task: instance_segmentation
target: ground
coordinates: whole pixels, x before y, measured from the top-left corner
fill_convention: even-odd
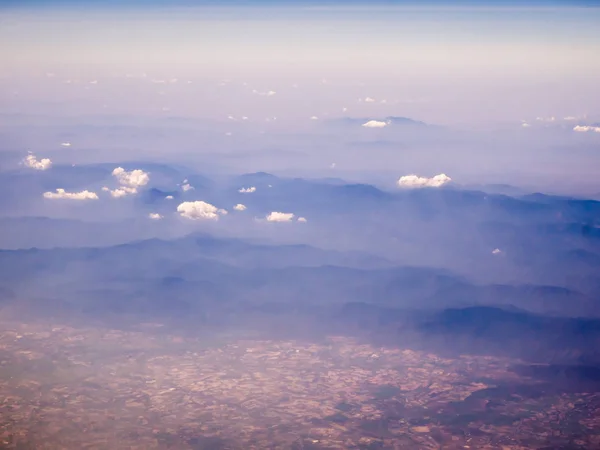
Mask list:
[[[0,322],[0,448],[31,449],[391,449],[406,448],[441,449],[600,448],[600,394],[549,388],[545,382],[514,369],[521,361],[482,356],[463,355],[454,359],[400,347],[377,347],[346,336],[330,336],[317,340],[269,339],[244,332],[196,336],[169,331],[160,323],[143,323],[135,329],[112,329],[99,326],[81,327],[38,320],[25,323]]]

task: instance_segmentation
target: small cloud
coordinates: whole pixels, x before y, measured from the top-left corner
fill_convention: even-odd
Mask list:
[[[366,97],[364,100],[364,102],[368,103],[372,103],[376,102],[376,100],[370,97]]]
[[[177,210],[182,217],[193,220],[200,220],[204,219],[211,220],[219,220],[219,214],[226,214],[226,210],[219,209],[213,205],[202,201],[195,201],[193,202],[184,202],[178,205]]]
[[[110,190],[110,188],[106,186],[103,186],[101,190],[105,192],[109,192]]]
[[[388,125],[388,123],[386,122],[374,120],[371,120],[361,125],[364,127],[369,128],[382,128]]]
[[[154,220],[159,220],[163,219],[163,216],[161,214],[157,213],[150,213],[148,216],[149,219]]]
[[[23,160],[23,164],[28,167],[37,170],[46,170],[52,167],[52,161],[48,158],[44,158],[39,160],[31,153]]]
[[[174,197],[171,195],[169,195],[164,198],[167,200],[172,200]]]
[[[112,190],[110,190],[110,193],[113,198],[120,198],[131,194],[135,194],[137,193],[137,189],[132,187],[122,186],[122,187]]]
[[[343,107],[342,110],[342,112],[347,112],[348,110],[348,108],[347,107]]]
[[[312,116],[311,115],[310,120],[316,120],[314,121],[318,120],[318,117],[316,116]]]
[[[556,120],[555,117],[546,117],[548,118],[540,117],[536,117],[536,121],[549,122],[554,122]]]
[[[569,121],[573,121],[578,120],[578,118],[573,116],[567,116],[562,120]]]
[[[573,131],[578,132],[595,132],[600,133],[600,127],[598,126],[586,126],[578,125],[573,128]]]
[[[264,96],[268,96],[270,97],[276,95],[276,91],[271,90],[264,92],[256,90],[253,90],[252,92],[257,95]]]
[[[226,132],[225,135],[228,136],[232,136],[232,132]]]
[[[43,194],[44,198],[51,199],[58,199],[81,200],[97,200],[98,198],[97,194],[93,192],[86,190],[79,192],[75,192],[73,193],[67,192],[63,189],[59,188],[60,189],[56,189],[56,192],[46,192]]]
[[[451,178],[444,174],[440,174],[430,178],[417,176],[417,175],[412,174],[410,175],[402,176],[398,181],[398,185],[401,187],[411,188],[426,187],[439,187],[451,181]]]
[[[121,185],[133,187],[138,187],[146,185],[149,181],[149,174],[140,169],[136,169],[128,172],[121,167],[118,167],[113,170],[112,175],[115,176]]]
[[[380,103],[385,104],[387,103],[387,100],[386,99],[382,99],[380,102]]]
[[[242,116],[242,120],[244,121],[249,119],[248,118],[247,116]]]
[[[191,191],[189,190],[194,190],[194,187],[189,184],[190,183],[185,182],[184,183],[181,187],[184,192]]]
[[[532,126],[531,125],[525,122],[520,125],[524,128],[528,128]]]
[[[335,163],[331,163],[330,168],[333,169],[336,167],[336,163],[334,162]]]
[[[297,220],[298,222],[305,223],[307,222],[307,219],[303,217],[299,217]]]
[[[275,212],[271,212],[270,214],[266,216],[266,220],[269,222],[290,222],[294,218],[294,214],[292,213]]]
[[[71,143],[69,142],[65,142],[61,143],[61,146],[66,147],[70,147],[71,145]]]
[[[238,192],[243,193],[252,193],[256,191],[256,187],[252,186],[253,187],[243,188],[239,189]]]
[[[494,249],[491,253],[494,255],[497,255],[502,253],[503,252],[499,249],[498,248]]]
[[[243,211],[247,209],[247,207],[245,205],[241,204],[236,204],[233,208],[234,210],[239,211]]]

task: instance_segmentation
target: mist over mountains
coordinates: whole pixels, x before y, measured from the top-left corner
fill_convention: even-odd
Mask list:
[[[24,195],[39,196],[41,190],[61,185],[73,190],[93,189],[104,195],[71,207],[66,199],[41,202],[40,212],[51,203],[68,212],[61,217],[53,208],[54,217],[8,215],[0,218],[3,230],[0,257],[0,284],[3,308],[25,307],[38,312],[72,314],[95,317],[159,317],[193,321],[199,326],[254,324],[263,321],[306,321],[318,329],[327,323],[346,332],[370,335],[372,339],[394,340],[444,350],[444,342],[452,341],[454,351],[484,351],[515,352],[519,357],[558,358],[568,362],[597,359],[594,344],[600,332],[600,232],[600,201],[540,194],[523,194],[509,187],[476,190],[454,183],[439,187],[382,189],[368,184],[349,183],[339,178],[312,179],[283,177],[263,172],[211,177],[167,165],[125,163],[124,174],[149,173],[151,182],[135,188],[136,193],[119,199],[98,189],[110,183],[112,165],[56,167],[29,183],[37,173],[16,172],[2,180],[23,187]],[[226,213],[203,212],[193,221],[177,205],[225,208]],[[76,207],[87,220],[68,218]],[[523,340],[535,342],[524,351],[517,343]],[[282,223],[269,220],[279,210]],[[561,348],[560,356],[553,356],[552,349]]]

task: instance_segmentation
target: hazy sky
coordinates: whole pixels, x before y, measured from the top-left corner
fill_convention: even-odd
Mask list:
[[[25,79],[51,72],[61,77],[93,79],[146,73],[155,78],[227,78],[254,83],[253,87],[267,91],[295,83],[323,80],[348,84],[346,91],[354,97],[357,86],[367,86],[363,94],[412,102],[416,99],[438,100],[436,119],[463,117],[467,121],[482,117],[517,120],[516,113],[572,115],[597,112],[600,99],[596,87],[600,74],[600,10],[590,2],[584,7],[558,2],[534,2],[516,7],[503,2],[473,2],[451,7],[447,1],[417,6],[403,1],[369,5],[357,2],[330,2],[319,6],[302,2],[260,2],[194,2],[176,2],[165,8],[160,2],[3,2],[0,11],[0,75]],[[315,104],[320,105],[320,97],[334,94],[312,91]],[[345,94],[339,85],[337,95]]]

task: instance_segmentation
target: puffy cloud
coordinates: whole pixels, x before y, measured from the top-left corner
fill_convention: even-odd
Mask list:
[[[183,191],[186,192],[195,188],[188,183],[186,183],[181,186]]]
[[[503,252],[499,249],[497,248],[493,250],[492,253],[493,255],[497,255],[502,253]]]
[[[239,189],[238,192],[243,193],[252,193],[256,191],[256,187],[252,186],[253,187],[243,188]]]
[[[65,142],[61,143],[61,146],[66,147],[70,147],[71,145],[71,143],[69,142]]]
[[[171,200],[175,198],[171,195],[169,195],[164,198],[167,200]]]
[[[317,116],[312,116],[311,115],[310,120],[316,120],[314,121],[319,120]]]
[[[370,97],[366,97],[364,100],[364,102],[368,103],[372,103],[376,102],[376,100]]]
[[[79,192],[70,193],[65,191],[65,189],[60,188],[55,190],[57,192],[46,192],[43,194],[44,198],[51,199],[59,199],[82,200],[97,200],[98,198],[97,194],[93,192],[86,190]]]
[[[113,170],[112,175],[117,178],[118,182],[123,186],[133,187],[134,188],[140,187],[146,185],[149,181],[149,174],[140,169],[136,169],[131,171],[127,171],[121,167],[118,167]]]
[[[109,190],[112,197],[115,198],[120,198],[128,195],[137,193],[137,189],[130,187],[124,186],[113,190]]]
[[[600,133],[600,126],[584,126],[578,125],[573,128],[573,131],[580,132],[595,132]]]
[[[110,192],[111,196],[115,198],[120,198],[130,194],[137,194],[137,188],[146,185],[149,181],[149,174],[141,169],[136,169],[128,172],[121,167],[118,167],[113,170],[112,174],[117,180],[121,186],[113,190],[106,187],[101,188],[104,191]]]
[[[430,178],[417,176],[417,175],[412,174],[410,175],[402,176],[398,181],[398,185],[401,187],[406,187],[410,188],[419,187],[439,187],[451,181],[451,178],[444,174],[440,174]]]
[[[369,128],[382,128],[388,125],[388,123],[383,121],[371,120],[369,120],[369,121],[361,125],[364,127]]]
[[[30,168],[37,170],[46,170],[52,167],[52,162],[49,158],[45,158],[38,160],[34,155],[30,153],[23,161],[24,165]]]
[[[290,222],[294,218],[294,214],[292,213],[275,212],[271,212],[270,214],[266,216],[266,220],[270,222]]]
[[[177,206],[177,211],[182,217],[194,220],[206,219],[213,220],[219,220],[219,214],[226,215],[227,211],[216,207],[213,205],[203,201],[195,201],[193,202],[184,202]]]
[[[307,219],[303,217],[299,217],[297,220],[298,222],[305,223],[307,222]]]
[[[159,220],[163,219],[163,216],[161,214],[157,213],[150,213],[148,216],[149,219],[154,220]]]
[[[239,211],[243,211],[247,209],[245,205],[241,204],[236,204],[233,208],[234,210]]]
[[[532,126],[531,125],[525,122],[523,122],[521,126],[524,128],[528,128]]]

